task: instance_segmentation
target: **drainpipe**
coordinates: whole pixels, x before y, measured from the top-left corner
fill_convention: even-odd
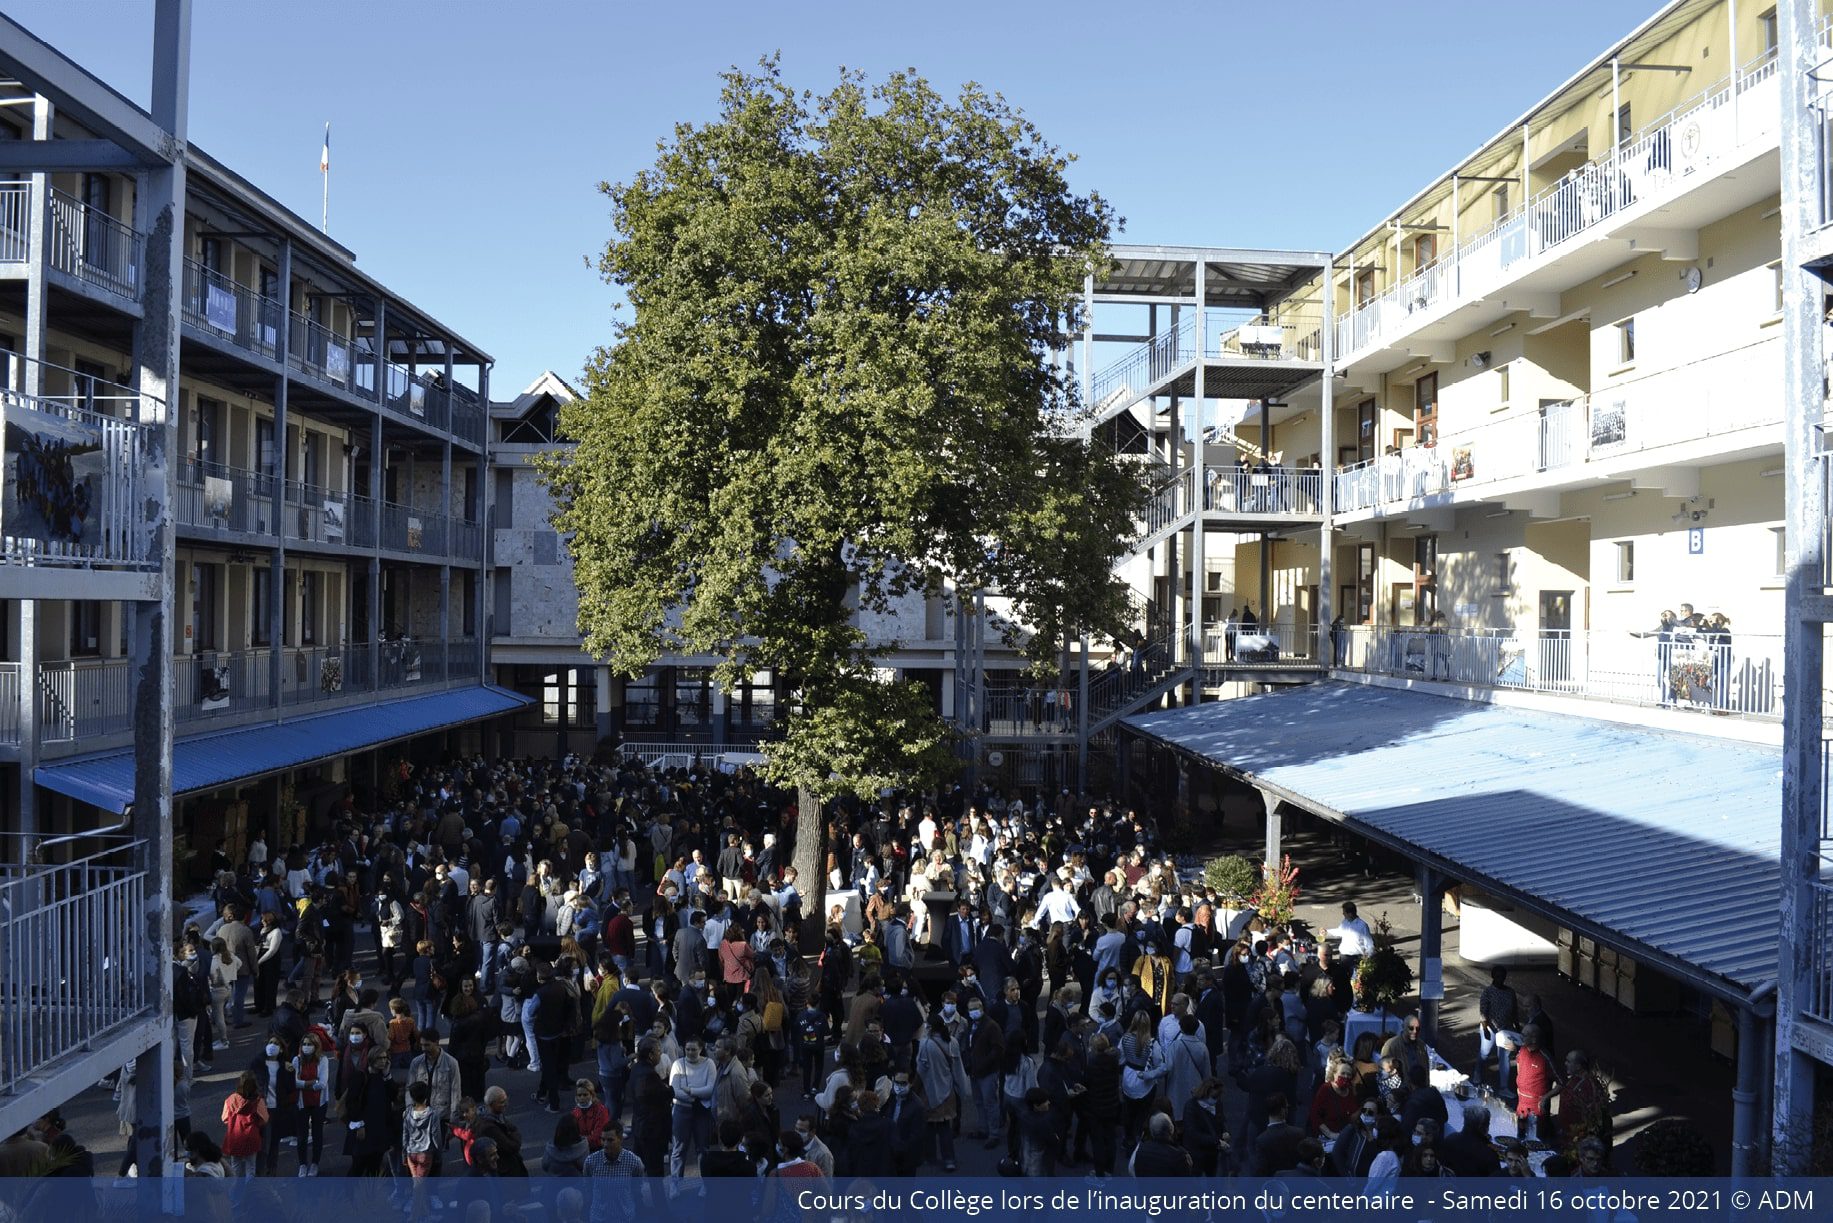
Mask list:
[[[1734,1105],[1731,1173],[1734,1178],[1747,1179],[1755,1175],[1764,1125],[1760,1112],[1763,1077],[1767,1070],[1763,1053],[1765,1043],[1764,1028],[1774,1020],[1776,982],[1760,985],[1738,1011],[1738,1052],[1733,1100]]]

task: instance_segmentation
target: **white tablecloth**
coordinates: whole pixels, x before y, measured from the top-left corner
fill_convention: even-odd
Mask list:
[[[1353,1056],[1357,1040],[1364,1032],[1373,1032],[1378,1038],[1378,1047],[1390,1036],[1399,1032],[1404,1018],[1391,1012],[1364,1012],[1352,1010],[1346,1017],[1343,1044],[1345,1051]]]
[[[1490,1134],[1492,1138],[1513,1137],[1517,1131],[1516,1116],[1510,1107],[1497,1095],[1480,1095],[1474,1086],[1470,1087],[1468,1099],[1460,1101],[1455,1094],[1457,1085],[1469,1082],[1466,1075],[1452,1068],[1431,1070],[1431,1085],[1441,1093],[1448,1114],[1443,1133],[1447,1135],[1461,1131],[1464,1106],[1471,1100],[1479,1100],[1487,1105],[1490,1115]],[[1544,1166],[1556,1151],[1529,1151],[1528,1162],[1536,1176],[1545,1176]]]

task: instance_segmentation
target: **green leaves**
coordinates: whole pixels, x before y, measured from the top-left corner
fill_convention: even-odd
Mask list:
[[[946,757],[944,729],[917,690],[870,681],[872,649],[853,625],[853,604],[875,608],[908,591],[996,589],[1013,598],[1035,659],[1055,658],[1067,634],[1119,621],[1124,589],[1111,574],[1146,492],[1114,453],[1063,435],[1081,405],[1056,356],[1080,331],[1082,278],[1101,258],[1114,220],[1106,203],[1068,189],[1065,158],[1005,100],[971,85],[951,102],[910,72],[871,85],[853,72],[822,98],[795,93],[769,60],[756,72],[727,74],[717,121],[677,127],[653,167],[608,187],[614,231],[597,264],[633,308],[587,368],[586,398],[562,411],[561,426],[577,447],[543,464],[581,589],[580,626],[587,649],[635,675],[663,652],[710,653],[723,659],[722,678],[776,667],[801,691],[805,710],[774,757],[801,783],[917,775]],[[901,749],[882,732],[895,722]]]

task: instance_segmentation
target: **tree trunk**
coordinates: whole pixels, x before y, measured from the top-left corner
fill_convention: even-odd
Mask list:
[[[819,797],[806,785],[797,789],[797,818],[795,836],[795,850],[792,861],[797,873],[797,885],[803,899],[803,920],[799,934],[800,947],[806,955],[822,947],[825,925],[826,861],[827,851],[823,805]]]

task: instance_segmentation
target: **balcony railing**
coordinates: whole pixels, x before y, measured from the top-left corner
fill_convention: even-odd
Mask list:
[[[0,1094],[12,1094],[27,1079],[138,1020],[150,1019],[155,1008],[146,983],[145,905],[148,883],[146,842],[99,838],[102,849],[63,865],[0,865]],[[15,864],[26,856],[23,838],[10,833],[1,838]]]
[[[1075,734],[1079,724],[1075,706],[1077,690],[1074,686],[1063,688],[1048,685],[990,684],[985,689],[985,714],[981,731],[996,735],[1053,734]]]
[[[1317,469],[1229,466],[1211,466],[1205,472],[1205,509],[1210,511],[1276,515],[1321,515],[1321,495],[1323,472]]]
[[[106,213],[60,191],[49,192],[46,241],[51,268],[130,300],[137,298],[144,253],[144,235]]]
[[[1129,401],[1138,397],[1196,356],[1196,329],[1194,316],[1185,316],[1177,327],[1147,341],[1099,372],[1093,380],[1092,393],[1096,404],[1102,404],[1116,394]]]
[[[20,663],[0,663],[0,746],[18,746],[21,740]]]
[[[288,707],[362,702],[372,696],[441,683],[480,679],[481,669],[474,637],[440,641],[403,639],[380,642],[374,658],[370,643],[285,647],[280,652],[280,703]],[[124,657],[43,662],[38,667],[40,741],[51,745],[126,734],[132,729],[133,661]],[[174,716],[185,724],[273,709],[272,648],[257,647],[241,650],[203,650],[174,658]],[[17,745],[20,734],[17,664],[0,664],[0,744]]]
[[[1341,469],[1334,476],[1334,510],[1342,513],[1398,503],[1418,507],[1458,492],[1545,473],[1565,471],[1650,450],[1781,423],[1781,345],[1772,339],[1606,388],[1579,398],[1501,416],[1470,429],[1444,433],[1435,446],[1418,446]]]
[[[68,396],[30,395],[0,385],[0,404],[4,404],[9,458],[4,512],[0,517],[0,563],[29,565],[154,567],[150,527],[141,517],[147,426],[138,423],[141,396],[133,389],[39,361],[39,373],[44,385],[60,382],[73,388]],[[13,378],[19,376],[31,359],[9,355]]]
[[[1283,624],[1245,626],[1237,622],[1230,624],[1218,623],[1207,625],[1204,632],[1203,659],[1205,667],[1263,667],[1281,665],[1313,665],[1314,632],[1302,626]]]
[[[288,363],[303,373],[336,387],[353,393],[360,390],[356,373],[358,359],[349,338],[296,311],[291,311],[288,351]]]
[[[1336,667],[1417,680],[1565,695],[1634,705],[1661,706],[1774,720],[1782,716],[1782,637],[1738,633],[1720,638],[1701,631],[1673,632],[1665,637],[1599,630],[1439,630],[1378,626],[1343,627],[1332,636]]]
[[[280,303],[219,272],[187,258],[184,267],[183,317],[186,323],[224,339],[244,350],[271,360],[277,358],[283,310]]]
[[[1651,204],[1685,184],[1699,184],[1706,172],[1736,159],[1754,146],[1775,140],[1779,111],[1770,83],[1778,70],[1774,52],[1767,52],[1717,84],[1682,104],[1597,160],[1575,170],[1479,232],[1464,238],[1439,262],[1361,302],[1336,321],[1336,353],[1344,361],[1412,330],[1421,314],[1439,314],[1438,306],[1478,299],[1523,274],[1524,264],[1593,230],[1632,207]]]
[[[435,512],[385,501],[382,508],[382,548],[399,552],[422,553],[435,556],[445,555],[446,549],[446,517]]]
[[[286,511],[281,517],[286,538],[302,542],[321,544],[349,545],[352,514],[352,495],[346,492],[290,480],[285,482]]]
[[[454,559],[477,561],[483,558],[483,532],[481,524],[464,519],[452,518],[449,522],[451,547],[450,554]]]
[[[29,257],[29,240],[31,192],[30,182],[0,182],[0,263],[25,263]]]
[[[270,535],[277,529],[273,493],[275,482],[270,476],[221,464],[195,460],[185,460],[176,465],[173,516],[180,525],[191,529],[259,535]]]
[[[1184,667],[1188,652],[1185,635],[1179,626],[1168,626],[1115,659],[1111,666],[1091,676],[1088,685],[1087,709],[1091,725],[1110,717],[1148,696],[1168,678]]]

